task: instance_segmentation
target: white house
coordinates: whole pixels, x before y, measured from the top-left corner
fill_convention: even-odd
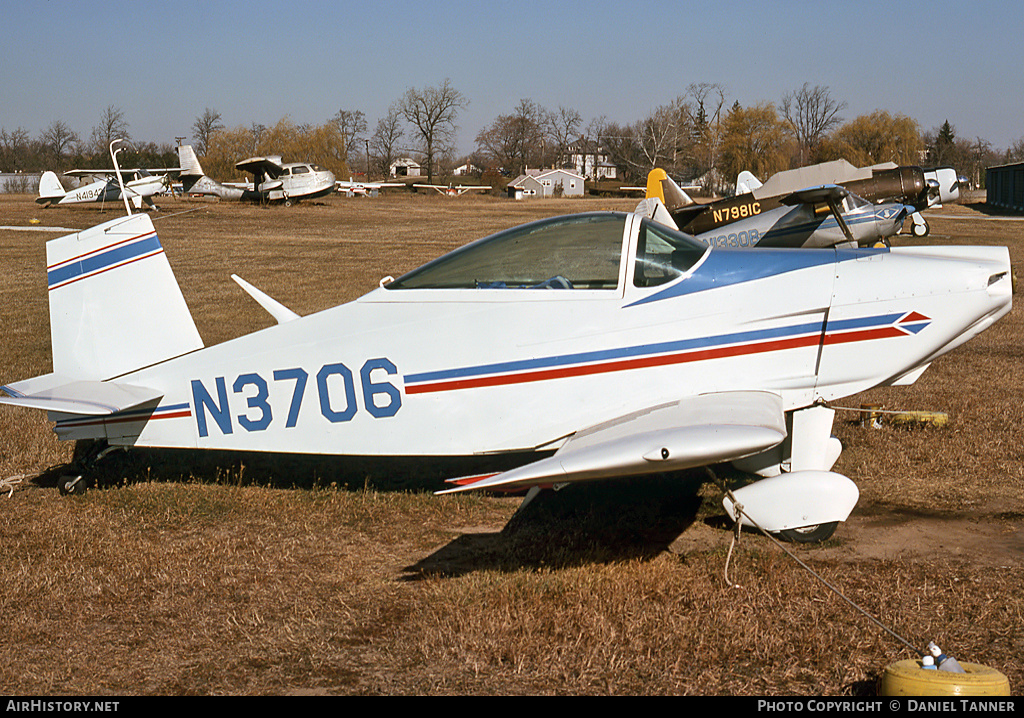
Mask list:
[[[596,142],[581,137],[580,139],[570,144],[567,149],[566,164],[570,166],[578,173],[586,177],[594,179],[615,179],[617,175],[617,168],[610,160],[607,151]]]
[[[392,177],[411,176],[421,176],[421,165],[411,158],[403,157],[395,160],[390,167],[390,174]]]
[[[550,169],[548,170],[527,170],[526,174],[522,175],[511,182],[508,186],[512,191],[521,190],[523,198],[534,197],[548,197],[555,196],[558,192],[565,197],[575,197],[584,195],[584,176],[570,170],[560,169]]]

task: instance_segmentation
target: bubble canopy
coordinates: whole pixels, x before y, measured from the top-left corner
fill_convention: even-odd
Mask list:
[[[390,290],[425,289],[496,289],[511,288],[614,289],[618,286],[627,213],[597,212],[554,217],[511,228],[471,243],[404,275],[385,287]],[[656,229],[646,220],[641,224],[644,237],[655,230],[663,243],[677,251],[681,250],[695,262],[708,248],[685,235],[662,227]]]

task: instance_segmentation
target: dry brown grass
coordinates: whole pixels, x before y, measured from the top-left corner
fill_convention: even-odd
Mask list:
[[[432,496],[426,490],[466,467],[445,462],[291,459],[150,452],[109,458],[115,486],[68,499],[28,481],[0,501],[0,684],[8,694],[56,695],[217,694],[867,694],[885,664],[908,656],[904,648],[842,603],[762,537],[745,535],[730,567],[735,589],[722,578],[728,541],[715,491],[696,473],[582,487],[542,497],[513,520],[517,497]],[[855,601],[918,645],[933,639],[959,657],[999,668],[1020,691],[1024,616],[1022,508],[1024,366],[1019,308],[993,329],[936,363],[913,388],[871,391],[846,403],[949,411],[952,423],[944,430],[864,429],[842,414],[836,428],[846,447],[837,469],[857,480],[863,496],[853,518],[826,547],[801,551],[801,556]],[[269,325],[269,319],[228,278],[235,271],[302,315],[348,300],[446,250],[491,231],[550,214],[600,208],[630,209],[632,200],[514,202],[480,197],[391,196],[371,200],[339,199],[287,209],[167,200],[157,229],[207,345]],[[3,256],[0,383],[50,371],[43,241],[51,235],[0,230]],[[0,477],[40,473],[71,458],[39,413],[0,407]],[[1006,243],[1020,265],[1022,223],[983,220],[974,209],[957,207],[934,217],[932,242]],[[116,214],[81,208],[38,211],[29,198],[0,196],[0,223],[86,227]],[[918,540],[906,543],[902,531],[918,527]]]

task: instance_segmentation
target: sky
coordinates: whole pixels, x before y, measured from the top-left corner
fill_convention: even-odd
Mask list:
[[[515,3],[453,0],[307,3],[262,0],[146,3],[48,1],[11,3],[4,13],[5,31],[0,51],[0,129],[25,128],[33,138],[55,120],[63,120],[85,141],[108,106],[122,110],[135,140],[173,144],[175,137],[191,138],[193,121],[208,108],[218,111],[225,126],[273,125],[286,116],[296,123],[323,124],[341,109],[364,111],[370,129],[408,89],[436,86],[448,78],[470,103],[458,116],[457,155],[473,152],[477,133],[526,98],[548,109],[575,108],[586,123],[600,116],[621,124],[631,124],[684,93],[690,83],[716,83],[724,87],[727,106],[775,102],[805,84],[827,86],[835,99],[846,103],[845,120],[880,109],[910,116],[927,132],[949,120],[959,137],[985,140],[1000,151],[1024,136],[1024,27],[1018,3],[1007,0],[904,2],[670,2],[589,0],[585,2],[519,0]]]

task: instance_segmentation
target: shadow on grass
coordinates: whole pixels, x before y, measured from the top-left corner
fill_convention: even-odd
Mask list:
[[[578,484],[559,491],[542,491],[532,502],[515,514],[501,531],[496,533],[464,534],[405,570],[407,581],[431,576],[456,576],[479,570],[515,571],[525,568],[556,568],[629,560],[649,560],[662,553],[697,517],[702,500],[698,493],[707,476],[701,470]]]
[[[390,491],[435,491],[447,487],[446,480],[463,476],[507,470],[547,455],[534,453],[479,457],[385,457],[314,455],[213,450],[133,448],[129,450],[116,449],[94,463],[86,460],[106,445],[92,442],[77,442],[73,462],[83,461],[90,467],[84,471],[91,486],[100,489],[148,481],[161,482],[204,483],[275,488],[298,488],[335,487],[340,489]],[[83,466],[73,463],[51,467],[33,480],[37,485],[53,487],[62,475],[83,473]]]
[[[561,491],[544,490],[497,533],[464,535],[405,570],[407,580],[433,575],[458,575],[482,569],[513,570],[534,567],[559,567],[637,559],[646,560],[661,554],[696,518],[702,501],[698,493],[707,476],[703,469],[573,485]],[[306,488],[327,487],[355,491],[435,491],[447,487],[446,480],[456,477],[506,470],[541,458],[535,453],[479,457],[352,457],[174,449],[113,450],[88,470],[89,483],[97,489],[147,482],[203,483],[274,488]],[[53,467],[34,480],[40,486],[55,486],[60,476],[82,472],[74,464]],[[104,446],[79,442],[75,454],[78,462]]]

